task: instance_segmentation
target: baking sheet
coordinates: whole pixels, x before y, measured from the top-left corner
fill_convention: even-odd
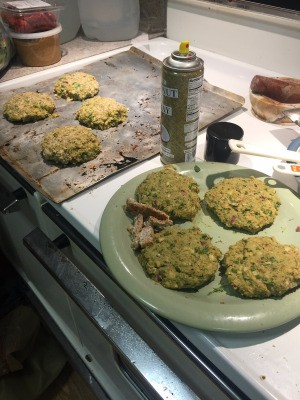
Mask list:
[[[0,122],[0,155],[14,168],[36,189],[52,201],[59,203],[68,199],[99,182],[117,173],[122,170],[158,154],[160,146],[161,63],[161,62],[136,48],[131,49],[108,58],[94,63],[80,69],[95,76],[100,84],[100,96],[113,98],[127,106],[129,110],[127,122],[118,126],[104,131],[94,130],[102,144],[102,152],[93,160],[78,166],[59,167],[43,160],[40,151],[40,143],[45,133],[56,127],[64,125],[79,125],[74,115],[81,105],[79,101],[70,102],[54,95],[53,90],[54,84],[60,75],[53,79],[43,81],[30,87],[23,88],[2,93],[0,97],[0,105],[1,111],[8,98],[16,92],[37,91],[49,94],[55,101],[57,118],[50,117],[45,120],[32,123],[20,124],[9,123],[2,115]],[[244,98],[205,82],[202,100],[202,109],[200,115],[200,130],[208,125],[241,108],[244,103]]]

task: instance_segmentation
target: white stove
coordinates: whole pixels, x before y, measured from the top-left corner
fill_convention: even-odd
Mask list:
[[[171,322],[185,339],[203,353],[222,373],[251,399],[277,399],[288,400],[300,398],[300,352],[298,344],[300,333],[299,318],[285,325],[271,330],[248,334],[210,333]],[[246,102],[242,109],[223,120],[238,124],[244,129],[244,141],[279,150],[286,149],[292,140],[299,136],[300,128],[295,125],[281,126],[262,122],[252,115],[248,94],[250,82],[254,75],[280,76],[282,72],[263,69],[200,49],[191,47],[204,61],[206,80],[210,83],[245,97]],[[102,215],[108,202],[112,196],[124,183],[141,173],[162,165],[158,156],[149,160],[127,169],[67,201],[60,204],[50,203],[95,249],[101,252],[99,237],[99,229]],[[0,90],[9,90],[16,87],[30,85],[44,79],[48,79],[79,68],[90,63],[128,49],[123,49],[76,62],[58,68],[54,68],[25,78],[0,84]],[[281,181],[297,192],[297,183],[294,177],[275,173],[272,168],[276,160],[263,157],[240,155],[239,165],[260,171]],[[162,37],[133,44],[143,51],[161,60],[179,47],[177,42]],[[203,160],[206,130],[203,130],[198,137],[197,160]]]

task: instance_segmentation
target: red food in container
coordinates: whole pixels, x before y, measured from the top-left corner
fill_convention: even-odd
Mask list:
[[[45,2],[39,0],[30,2],[33,6],[28,8],[24,7],[24,2],[18,1],[7,2],[0,5],[1,17],[3,23],[9,31],[17,33],[34,33],[47,31],[56,28],[59,24],[59,12],[64,7],[55,7]]]

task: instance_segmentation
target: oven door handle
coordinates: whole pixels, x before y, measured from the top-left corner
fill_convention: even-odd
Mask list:
[[[35,257],[45,268],[70,297],[93,323],[101,334],[106,338],[121,361],[122,369],[127,370],[127,374],[138,388],[152,400],[168,398],[168,393],[175,390],[174,385],[176,381],[176,388],[180,399],[198,399],[198,397],[162,360],[150,347],[131,327],[109,303],[105,297],[87,278],[76,266],[57,246],[55,240],[51,241],[38,227],[23,238],[24,244]],[[165,376],[162,385],[161,376]],[[60,237],[60,244],[63,239]]]

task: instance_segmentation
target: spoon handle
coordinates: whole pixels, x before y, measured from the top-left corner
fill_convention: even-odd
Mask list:
[[[231,139],[228,141],[231,152],[251,155],[260,156],[268,158],[273,158],[285,161],[295,162],[296,163],[300,163],[300,153],[295,151],[287,150],[271,150],[268,148],[255,145],[247,143],[246,142],[233,139]]]

